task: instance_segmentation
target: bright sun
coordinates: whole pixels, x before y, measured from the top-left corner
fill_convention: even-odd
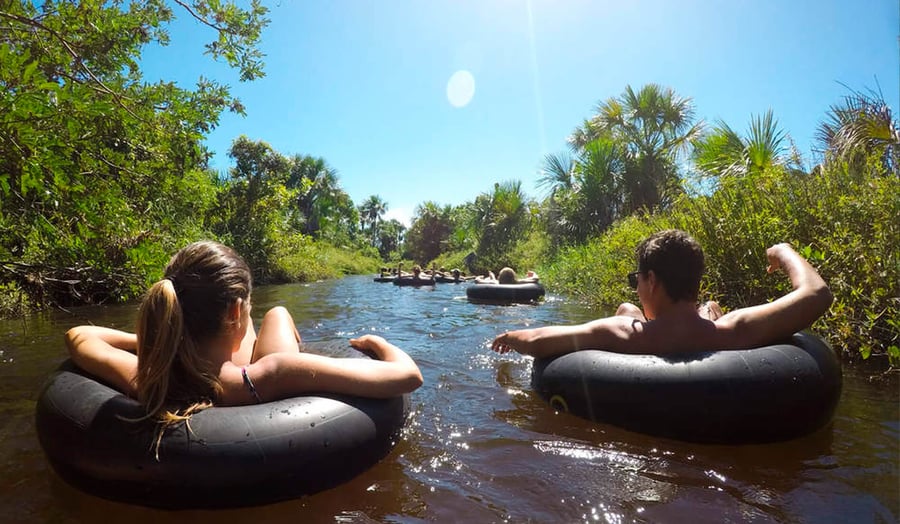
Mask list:
[[[454,107],[461,108],[469,104],[473,97],[475,92],[475,80],[473,76],[469,71],[463,70],[458,70],[450,78],[447,84],[447,97],[449,101]]]

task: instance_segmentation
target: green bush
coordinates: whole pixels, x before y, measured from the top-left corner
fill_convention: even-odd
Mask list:
[[[278,239],[275,243],[274,267],[272,269],[273,282],[289,282],[296,281],[305,282],[340,277],[350,274],[375,273],[382,264],[379,259],[357,252],[335,247],[325,242],[313,240],[310,236],[297,233]]]
[[[833,292],[835,300],[829,312],[813,325],[813,329],[848,355],[887,354],[895,366],[898,362],[898,309],[900,273],[900,228],[896,222],[900,212],[900,181],[894,176],[884,176],[876,157],[863,168],[849,169],[846,164],[836,163],[818,168],[811,174],[774,170],[761,176],[724,181],[714,194],[681,201],[673,213],[673,224],[692,233],[704,247],[707,259],[710,293],[730,307],[741,307],[770,300],[791,290],[789,281],[766,274],[765,248],[778,242],[788,241],[816,267]]]
[[[466,267],[465,260],[466,257],[472,250],[465,249],[461,250],[443,253],[433,260],[427,265],[428,268],[435,267],[439,268],[444,267],[448,272],[455,268],[467,273],[469,269]]]
[[[670,227],[663,217],[648,217],[632,216],[616,223],[602,235],[584,244],[563,249],[551,264],[541,274],[542,280],[556,291],[576,298],[607,314],[612,314],[620,302],[637,302],[637,296],[627,285],[627,273],[636,270],[635,248],[640,241],[656,231]]]
[[[542,278],[544,267],[548,259],[551,246],[551,241],[549,235],[543,231],[533,230],[528,233],[524,239],[514,244],[509,256],[515,270],[523,277],[525,272],[529,270],[535,270]]]
[[[503,264],[507,264],[523,277],[527,270],[534,270],[541,274],[542,268],[549,256],[550,246],[549,236],[543,230],[535,229],[528,232],[524,238],[512,244],[509,251],[503,254],[503,263],[476,258],[474,264],[475,274],[485,274],[489,270],[497,272],[502,268]],[[464,259],[473,251],[468,248],[456,251],[443,253],[432,261],[427,267],[445,267],[448,271],[454,268],[458,268],[465,272],[469,272]]]
[[[668,211],[655,216],[633,217],[615,223],[605,234],[582,245],[563,249],[541,276],[554,288],[608,312],[618,303],[636,298],[625,282],[625,273],[634,270],[634,248],[645,236],[667,227],[687,230],[703,246],[708,270],[701,285],[701,300],[716,299],[728,310],[766,302],[790,292],[790,282],[782,275],[767,275],[766,248],[778,242],[789,242],[820,272],[836,297],[831,309],[811,327],[848,357],[877,355],[887,355],[892,366],[900,366],[900,226],[900,178],[884,174],[878,159],[873,157],[863,170],[836,163],[815,169],[811,175],[777,168],[751,176],[720,179],[715,191],[705,195],[685,196]]]
[[[33,306],[27,294],[14,282],[7,282],[5,283],[0,283],[0,318],[14,318],[22,316],[33,310]]]

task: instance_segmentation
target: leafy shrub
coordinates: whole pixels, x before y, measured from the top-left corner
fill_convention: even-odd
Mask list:
[[[378,258],[364,256],[358,252],[337,248],[325,242],[315,241],[309,236],[297,233],[280,238],[275,241],[274,267],[270,270],[274,282],[300,281],[304,282],[341,277],[348,274],[375,273],[382,264]]]
[[[767,276],[765,249],[777,242],[790,242],[820,273],[832,290],[835,300],[830,310],[812,328],[849,356],[858,355],[866,359],[872,354],[887,354],[895,366],[900,364],[898,317],[900,270],[900,228],[896,219],[900,214],[900,180],[894,176],[884,176],[879,159],[873,156],[868,163],[851,168],[845,163],[834,163],[816,169],[810,174],[781,170],[771,170],[759,176],[724,180],[712,195],[684,199],[676,205],[671,217],[675,226],[689,231],[703,245],[707,258],[707,282],[710,295],[731,307],[742,307],[770,300],[791,290],[790,283],[784,278]]]
[[[448,271],[449,271],[455,268],[463,272],[468,272],[468,269],[465,263],[465,258],[472,250],[465,249],[461,250],[443,253],[429,263],[426,267],[435,267],[439,268],[443,267]]]
[[[584,244],[563,249],[555,260],[541,275],[548,285],[560,292],[577,298],[602,311],[611,312],[621,303],[626,301],[635,302],[637,298],[634,292],[628,287],[626,274],[636,269],[635,248],[640,241],[656,231],[669,227],[664,217],[651,217],[632,216],[617,222],[602,235]]]
[[[5,283],[0,283],[0,318],[13,318],[21,316],[31,311],[33,308],[28,296],[15,282],[7,282]]]
[[[900,178],[883,174],[879,158],[873,156],[863,170],[839,163],[817,168],[810,174],[776,168],[750,176],[722,179],[711,194],[684,196],[667,212],[650,216],[635,216],[619,221],[601,236],[582,245],[563,249],[541,276],[554,288],[606,311],[623,301],[636,299],[625,283],[624,274],[634,270],[634,248],[643,238],[660,229],[677,228],[687,231],[703,246],[708,270],[701,285],[701,300],[716,299],[727,310],[767,302],[792,290],[789,280],[767,274],[766,248],[776,243],[788,242],[816,268],[829,285],[836,299],[830,310],[811,327],[847,356],[887,355],[892,366],[900,366],[900,223]]]

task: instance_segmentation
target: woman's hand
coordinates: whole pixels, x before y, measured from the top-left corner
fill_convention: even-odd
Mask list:
[[[384,338],[376,335],[367,334],[358,338],[350,339],[350,345],[355,349],[376,359],[382,359],[383,349],[388,343]]]

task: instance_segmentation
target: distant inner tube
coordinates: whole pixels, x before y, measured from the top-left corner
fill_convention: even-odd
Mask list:
[[[100,497],[141,505],[173,509],[238,507],[270,503],[324,490],[349,480],[374,465],[390,451],[408,413],[408,396],[374,399],[344,396],[304,396],[251,406],[213,407],[192,416],[189,430],[183,425],[166,433],[161,442],[158,463],[154,457],[154,422],[135,423],[122,419],[139,417],[145,412],[136,401],[103,384],[67,362],[49,378],[36,405],[36,430],[47,459],[62,478],[76,487]]]
[[[545,288],[539,283],[497,284],[488,284],[476,283],[466,287],[466,294],[468,299],[475,301],[486,301],[526,303],[536,301],[545,295]]]
[[[569,412],[596,422],[606,423],[639,432],[689,441],[716,443],[760,443],[786,440],[814,432],[831,422],[842,388],[842,369],[837,355],[824,341],[808,333],[797,333],[788,342],[747,350],[716,351],[665,357],[614,353],[596,350],[577,351],[554,358],[534,360],[532,386],[556,409],[564,405]]]
[[[427,278],[409,277],[405,276],[403,277],[399,277],[393,280],[394,285],[403,286],[412,286],[416,287],[427,286],[435,286],[435,280],[431,278]]]

